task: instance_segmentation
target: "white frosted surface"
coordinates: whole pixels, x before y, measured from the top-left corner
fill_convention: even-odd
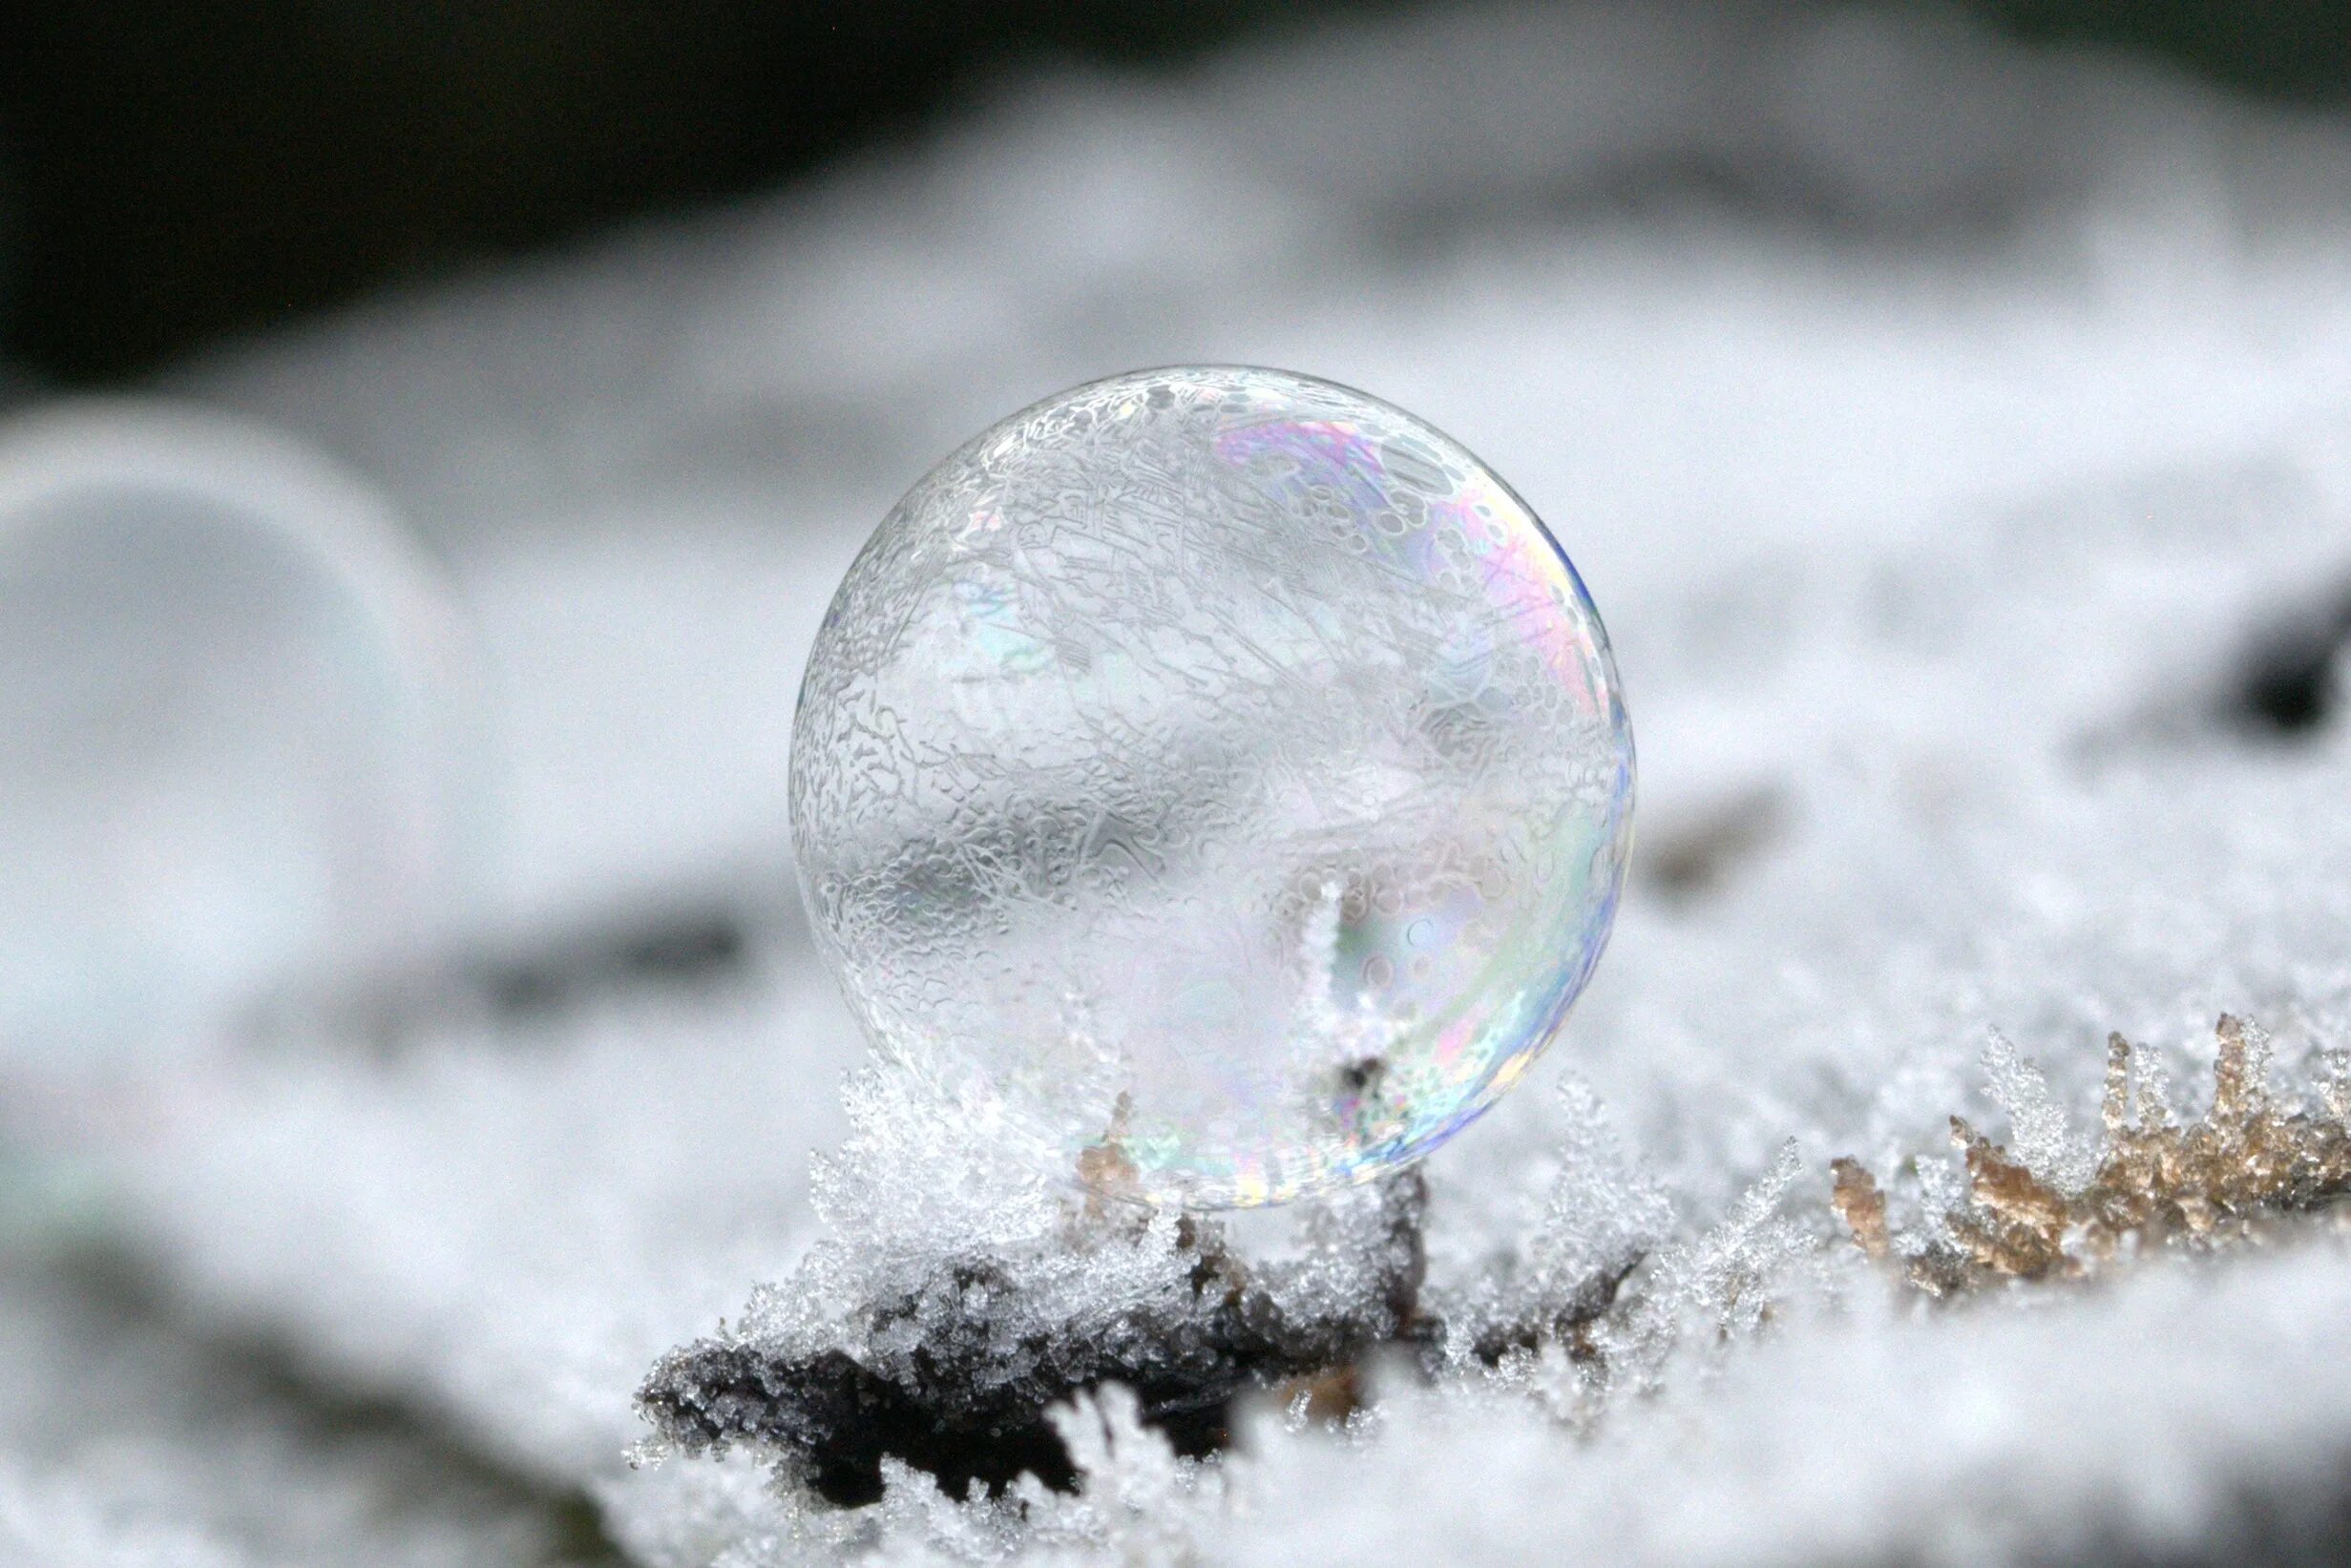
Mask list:
[[[543,1509],[514,1487],[450,1456],[393,1418],[354,1402],[327,1408],[305,1402],[265,1360],[230,1342],[192,1343],[151,1309],[132,1307],[84,1273],[52,1278],[34,1253],[10,1249],[0,1292],[0,1558],[10,1563],[209,1568],[445,1568],[507,1560],[562,1561]]]
[[[441,541],[482,625],[507,725],[497,919],[525,934],[682,889],[787,907],[783,748],[801,655],[855,543],[926,464],[998,414],[1085,376],[1166,361],[1259,361],[1332,375],[1425,414],[1508,477],[1574,554],[1613,636],[1642,753],[1641,850],[1613,947],[1536,1082],[1433,1160],[1432,1272],[1441,1282],[1535,1226],[1560,1168],[1562,1069],[1585,1078],[1693,1234],[1718,1223],[1793,1137],[1792,1230],[1824,1235],[1827,1159],[1944,1160],[1942,1117],[1960,1110],[2007,1137],[1979,1059],[1996,1027],[2084,1112],[2110,1028],[2151,1042],[2196,1085],[2222,1009],[2264,1021],[2289,1072],[2351,1029],[2351,731],[2341,721],[2297,744],[2246,740],[2210,719],[2248,639],[2341,591],[2351,560],[2351,136],[2091,57],[2035,55],[1924,25],[1579,10],[1396,24],[1260,50],[1147,84],[1057,77],[976,109],[941,136],[782,197],[257,343],[177,387],[306,432],[393,491]],[[642,1367],[787,1271],[813,1237],[806,1157],[843,1136],[837,1086],[859,1051],[846,1016],[782,918],[739,989],[603,999],[498,1038],[454,1024],[388,1061],[325,1043],[214,1068],[127,1171],[132,1234],[200,1321],[264,1330],[326,1379],[424,1410],[505,1464],[602,1498],[620,1542],[650,1562],[747,1564],[868,1547],[910,1560],[1009,1549],[1091,1560],[1118,1538],[1217,1560],[1791,1561],[1904,1556],[1957,1562],[2110,1540],[2176,1544],[2211,1529],[2236,1484],[2334,1485],[2351,1445],[2340,1247],[2166,1269],[2026,1313],[1998,1301],[1897,1323],[1795,1259],[1774,1326],[1575,1440],[1518,1395],[1403,1397],[1358,1448],[1268,1431],[1223,1475],[1153,1479],[1147,1442],[1102,1472],[1140,1502],[1053,1505],[1010,1540],[904,1486],[864,1537],[790,1540],[742,1462],[623,1469]],[[1707,889],[1673,894],[1639,870],[1743,813],[1767,825]],[[0,1468],[1,1522],[31,1484]]]

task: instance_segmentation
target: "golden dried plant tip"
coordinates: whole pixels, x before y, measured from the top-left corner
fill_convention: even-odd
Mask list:
[[[1872,1260],[1885,1259],[1891,1248],[1886,1218],[1886,1199],[1871,1173],[1851,1157],[1841,1157],[1832,1160],[1832,1206],[1849,1227],[1857,1244]]]
[[[1939,1217],[1950,1243],[1932,1244],[1902,1260],[1912,1285],[1937,1296],[2006,1279],[2082,1278],[2120,1252],[2182,1237],[2200,1246],[2245,1241],[2271,1220],[2317,1210],[2351,1196],[2351,1103],[2338,1065],[2320,1088],[2324,1113],[2293,1108],[2272,1095],[2270,1037],[2247,1020],[2225,1014],[2217,1021],[2213,1104],[2203,1119],[2179,1126],[2166,1104],[2152,1061],[2144,1065],[2132,1118],[2133,1050],[2120,1034],[2110,1035],[2101,1116],[2103,1139],[2093,1175],[2080,1190],[2069,1192],[1954,1117],[1951,1135],[1964,1155],[1968,1180],[1965,1200]],[[1883,1197],[1871,1174],[1849,1159],[1834,1162],[1832,1202],[1865,1255],[1889,1257]]]
[[[2110,1142],[2119,1138],[2127,1127],[2129,1117],[2129,1070],[2131,1048],[2126,1038],[2117,1031],[2109,1035],[2107,1066],[2101,1108],[2102,1127]]]
[[[1952,1140],[1963,1149],[1969,1181],[1970,1210],[1947,1216],[1946,1223],[1957,1242],[1978,1265],[2003,1275],[2036,1279],[2064,1261],[2063,1243],[2069,1216],[2067,1198],[1957,1117],[1951,1118]]]

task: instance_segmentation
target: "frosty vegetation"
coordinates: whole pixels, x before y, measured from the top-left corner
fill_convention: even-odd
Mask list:
[[[2141,1053],[2134,1086],[2133,1049],[2118,1033],[2110,1036],[2099,1142],[2078,1150],[2042,1081],[1999,1039],[1986,1063],[2004,1082],[2003,1102],[2018,1131],[2010,1148],[1997,1146],[1960,1117],[1951,1118],[1952,1141],[1963,1154],[1966,1184],[1963,1202],[1924,1209],[1917,1227],[1898,1237],[1889,1232],[1886,1201],[1872,1174],[1851,1159],[1835,1160],[1834,1204],[1864,1252],[1876,1260],[1899,1262],[1914,1286],[1938,1297],[2005,1279],[2080,1278],[2164,1244],[2210,1248],[2277,1234],[2276,1221],[2326,1208],[2351,1193],[2351,1095],[2340,1052],[2320,1058],[2320,1079],[2297,1102],[2273,1094],[2270,1039],[2257,1025],[2225,1015],[2219,1020],[2212,1102],[2204,1117],[2182,1126],[2160,1065]]]
[[[1868,1314],[1862,1260],[1933,1300],[1957,1300],[2000,1281],[2084,1282],[2122,1265],[2235,1245],[2291,1244],[2351,1189],[2351,1077],[2340,1054],[2316,1059],[2317,1082],[2278,1094],[2267,1036],[2256,1024],[2223,1016],[2209,1107],[2184,1122],[2155,1059],[2111,1035],[2098,1132],[2078,1136],[2035,1066],[1995,1035],[1982,1065],[2012,1132],[2006,1147],[1951,1118],[1963,1180],[1930,1176],[1931,1153],[1905,1160],[1910,1213],[1897,1218],[1873,1173],[1841,1156],[1816,1191],[1794,1141],[1713,1225],[1680,1227],[1656,1180],[1627,1156],[1589,1087],[1565,1077],[1556,1103],[1564,1142],[1543,1223],[1487,1269],[1459,1280],[1427,1279],[1426,1182],[1416,1171],[1316,1205],[1263,1262],[1242,1258],[1214,1221],[1076,1200],[938,1136],[940,1111],[888,1070],[868,1070],[854,1091],[855,1137],[819,1182],[829,1235],[786,1286],[762,1288],[740,1324],[662,1359],[639,1396],[660,1434],[639,1456],[724,1455],[738,1443],[770,1462],[789,1537],[812,1549],[888,1540],[898,1560],[992,1560],[1007,1552],[1143,1553],[1150,1560],[1192,1558],[1249,1493],[1249,1461],[1217,1459],[1241,1432],[1330,1426],[1356,1445],[1382,1442],[1383,1395],[1415,1386],[1454,1404],[1524,1400],[1568,1443],[1590,1436],[1613,1406],[1709,1376],[1787,1313]]]

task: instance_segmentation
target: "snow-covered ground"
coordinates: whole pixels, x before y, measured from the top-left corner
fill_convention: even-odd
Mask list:
[[[742,910],[744,961],[700,980],[591,986],[535,1012],[442,1009],[388,1051],[334,1035],[184,1054],[74,1216],[149,1292],[103,1383],[39,1239],[0,1301],[0,1392],[31,1416],[0,1426],[0,1538],[64,1562],[532,1561],[570,1498],[591,1497],[619,1550],[663,1568],[879,1555],[1221,1561],[1782,1561],[2223,1557],[2260,1520],[2338,1519],[2351,1448],[2351,1259],[2329,1236],[1920,1313],[1865,1283],[1827,1215],[1828,1160],[1852,1153],[1889,1178],[1900,1217],[1950,1188],[1949,1113],[2008,1136],[1980,1061],[1997,1029],[2088,1119],[2110,1028],[2149,1044],[2197,1085],[2223,1010],[2265,1022],[2289,1077],[2351,1038],[2351,722],[2270,734],[2233,703],[2250,657],[2351,596],[2351,127],[2248,107],[2124,61],[2023,51],[1930,21],[1741,7],[1477,11],[1305,34],[1162,78],[1047,77],[1006,88],[926,144],[875,154],[806,188],[239,347],[163,387],[307,437],[386,490],[443,553],[484,644],[498,803],[473,933],[502,951],[556,947],[645,908]],[[1576,559],[1613,634],[1642,754],[1639,868],[1601,973],[1531,1084],[1429,1162],[1431,1283],[1466,1279],[1536,1227],[1562,1167],[1564,1072],[1589,1083],[1691,1236],[1717,1224],[1794,1138],[1775,1310],[1591,1422],[1564,1420],[1537,1392],[1402,1380],[1352,1439],[1263,1419],[1215,1470],[1173,1469],[1105,1398],[1070,1418],[1094,1442],[1088,1493],[1013,1522],[907,1482],[856,1521],[793,1513],[745,1456],[628,1468],[644,1369],[793,1269],[817,1236],[808,1160],[846,1136],[839,1088],[863,1051],[792,910],[782,793],[798,664],[850,553],[927,463],[1013,407],[1097,373],[1182,360],[1271,363],[1365,387],[1456,433],[1524,493]],[[411,1422],[379,1450],[301,1436],[338,1399]],[[260,1346],[288,1386],[226,1395]],[[471,1492],[403,1482],[431,1465],[463,1467]],[[256,1498],[325,1498],[292,1522]]]

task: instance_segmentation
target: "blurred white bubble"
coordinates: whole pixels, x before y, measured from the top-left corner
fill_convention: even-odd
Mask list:
[[[269,1003],[420,964],[460,918],[481,815],[473,800],[480,707],[471,636],[452,593],[390,505],[366,484],[294,441],[207,412],[146,401],[94,400],[52,406],[0,426],[0,1052],[20,1062],[197,1034]]]

